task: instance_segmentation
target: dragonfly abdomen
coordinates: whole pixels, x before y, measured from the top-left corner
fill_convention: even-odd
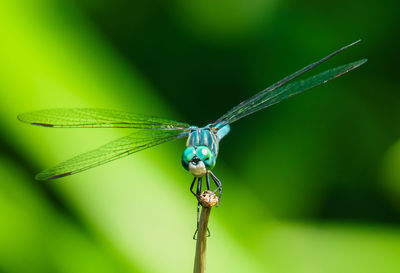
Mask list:
[[[217,135],[219,140],[220,140],[227,135],[230,131],[230,125],[226,125],[224,126],[217,131]]]

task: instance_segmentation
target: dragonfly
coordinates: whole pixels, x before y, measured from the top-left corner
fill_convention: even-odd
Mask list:
[[[222,193],[222,184],[220,180],[212,171],[216,164],[220,142],[230,131],[230,125],[236,121],[286,99],[334,79],[355,69],[365,63],[368,59],[363,59],[330,69],[301,80],[291,81],[361,41],[358,40],[295,72],[249,98],[231,109],[215,121],[203,127],[193,126],[187,123],[158,117],[115,110],[90,108],[65,108],[41,110],[17,115],[20,121],[34,125],[55,128],[119,128],[136,129],[129,135],[111,142],[91,151],[76,156],[43,171],[36,175],[36,180],[49,180],[69,176],[149,148],[164,143],[183,138],[187,138],[186,147],[181,158],[183,168],[195,176],[190,186],[191,193],[199,200],[201,192],[203,179],[205,177],[207,190],[211,189],[210,178],[214,182],[212,194],[218,193],[219,201]]]

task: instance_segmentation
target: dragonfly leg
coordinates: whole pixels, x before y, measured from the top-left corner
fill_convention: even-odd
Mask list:
[[[218,200],[218,204],[219,206],[221,196],[222,194],[222,184],[218,178],[210,171],[207,172],[210,173],[211,177],[213,180],[217,187],[213,192],[214,194],[218,191],[219,191]]]
[[[207,173],[206,176],[207,190],[210,190],[210,186],[209,173]]]
[[[197,192],[197,197],[200,196],[201,192],[202,182],[202,177],[199,177],[198,180],[197,190],[196,194]]]
[[[190,192],[191,191],[193,195],[197,197],[196,193],[193,191],[193,188],[197,178],[196,176],[191,184],[190,188]]]
[[[198,177],[195,177],[191,185],[190,191],[198,198],[201,194],[202,182],[202,177],[196,178]],[[196,229],[193,236],[193,239],[196,240],[196,237],[198,230],[200,218],[200,202],[198,202],[197,207],[197,214]],[[207,189],[210,190],[210,183],[208,173],[206,177],[207,185]],[[197,189],[196,193],[193,192],[193,189],[196,179],[198,180]],[[209,237],[211,236],[209,228],[207,226],[207,237]]]

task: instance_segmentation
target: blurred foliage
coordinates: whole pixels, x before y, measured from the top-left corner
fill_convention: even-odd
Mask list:
[[[188,190],[192,178],[179,164],[185,141],[165,144],[89,171],[53,182],[39,183],[32,178],[39,170],[118,137],[128,134],[130,130],[55,130],[24,125],[15,120],[19,112],[58,107],[102,107],[156,115],[201,125],[211,122],[244,99],[300,68],[361,37],[364,42],[323,64],[323,69],[367,57],[369,63],[337,80],[235,123],[231,132],[221,143],[221,152],[215,172],[225,185],[221,207],[212,212],[207,266],[209,272],[363,272],[397,272],[400,265],[400,127],[400,98],[397,68],[399,61],[399,2],[391,0],[381,2],[359,1],[249,1],[227,0],[219,1],[27,0],[23,1],[3,0],[0,4],[0,114],[1,129],[0,184],[0,272],[191,272],[195,242],[191,240],[195,222],[195,201]]]

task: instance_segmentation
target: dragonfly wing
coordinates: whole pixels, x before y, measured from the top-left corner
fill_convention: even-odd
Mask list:
[[[58,178],[74,174],[100,165],[128,155],[169,141],[177,139],[188,135],[187,132],[180,130],[140,130],[129,135],[106,144],[96,149],[74,157],[58,164],[37,174],[35,178],[38,180],[45,180]]]
[[[189,124],[184,123],[158,117],[131,113],[122,111],[106,109],[86,108],[61,108],[57,109],[50,109],[31,112],[21,114],[17,117],[20,121],[34,125],[49,127],[64,128],[125,128],[148,129],[179,130],[190,128]]]
[[[366,62],[367,60],[365,59],[345,65],[331,69],[306,79],[306,80],[296,82],[285,86],[285,84],[317,66],[335,55],[359,42],[359,40],[332,53],[320,60],[303,68],[260,92],[236,106],[229,111],[212,124],[217,129],[219,129],[226,125],[234,122],[241,118],[267,107],[277,103],[282,100],[299,93],[324,83],[330,80],[340,76],[352,70]]]

